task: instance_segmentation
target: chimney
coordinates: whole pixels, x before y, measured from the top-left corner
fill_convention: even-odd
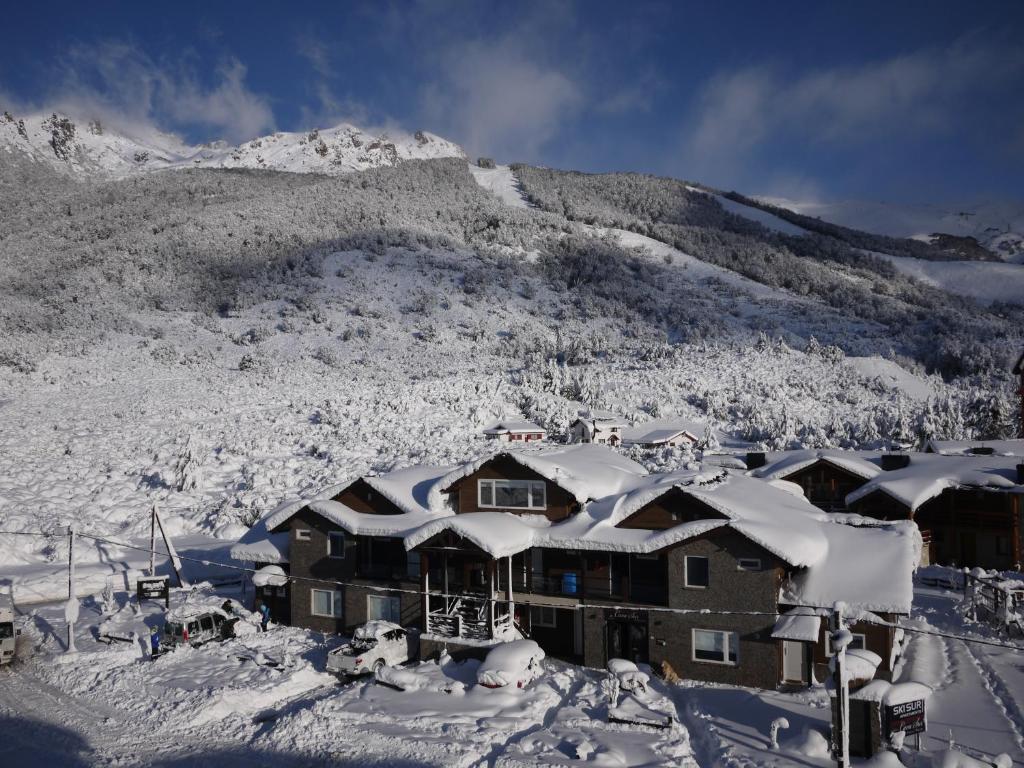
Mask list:
[[[751,470],[765,466],[766,462],[766,454],[763,452],[748,452],[746,456],[746,465],[748,470]]]
[[[905,468],[909,466],[910,462],[910,456],[906,454],[883,454],[881,458],[881,467],[883,471],[891,471]]]
[[[1017,473],[1017,483],[1024,486],[1024,463],[1016,465]]]

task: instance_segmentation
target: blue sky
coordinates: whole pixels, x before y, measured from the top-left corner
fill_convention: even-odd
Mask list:
[[[10,4],[3,13],[7,29],[0,64],[0,105],[17,109],[73,107],[127,123],[150,123],[198,142],[223,137],[236,142],[268,131],[306,129],[347,120],[363,126],[429,130],[462,143],[470,153],[586,171],[633,170],[693,179],[743,192],[822,200],[856,198],[910,201],[964,201],[1024,197],[1024,4],[1018,2],[700,3],[666,2],[353,2],[282,4],[255,1],[244,3],[177,2],[163,10],[142,3],[48,3],[45,14],[29,3]]]

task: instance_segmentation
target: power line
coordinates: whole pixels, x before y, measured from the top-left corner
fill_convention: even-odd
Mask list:
[[[538,607],[568,610],[613,610],[685,615],[741,616],[779,617],[779,611],[732,611],[703,608],[678,608],[635,604],[585,603],[580,602],[568,604],[516,599],[515,604],[527,607]],[[488,597],[455,593],[436,592],[388,586],[383,586],[288,574],[283,577],[290,582],[308,582],[313,584],[356,588],[384,593],[451,598],[457,598],[468,602],[491,603],[508,601],[497,597]],[[866,617],[855,619],[851,615],[850,620],[854,625],[860,623],[924,635],[930,635],[969,643],[1019,651],[1024,650],[1022,645],[970,637]],[[77,532],[78,536],[137,551],[165,556],[169,553],[92,534]],[[185,556],[178,554],[180,560],[244,573],[259,574],[259,569]],[[50,538],[62,534],[41,532],[0,530],[0,535],[24,535]]]

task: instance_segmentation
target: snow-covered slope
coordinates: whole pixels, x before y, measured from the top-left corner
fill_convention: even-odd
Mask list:
[[[463,156],[463,151],[454,143],[425,132],[370,135],[347,123],[327,129],[298,133],[279,132],[234,146],[219,142],[196,146],[187,145],[175,136],[143,126],[113,128],[95,120],[82,120],[57,113],[17,116],[5,111],[0,117],[0,157],[17,153],[62,172],[81,175],[122,176],[142,172],[172,168],[251,168],[331,175],[397,164],[405,160]]]
[[[991,202],[961,205],[904,204],[868,201],[806,202],[775,197],[761,197],[764,202],[840,225],[878,234],[927,240],[937,233],[976,238],[985,247],[1009,261],[1024,262],[1024,202]]]
[[[899,271],[925,283],[959,295],[971,297],[984,304],[995,302],[1024,303],[1024,263],[1011,263],[968,261],[931,261],[907,257],[900,257],[878,254],[882,258],[890,260]]]
[[[805,230],[773,214],[750,205],[746,205],[710,191],[695,187],[687,187],[691,191],[708,195],[713,198],[729,213],[757,222],[771,231],[794,236],[801,236],[807,234]]]

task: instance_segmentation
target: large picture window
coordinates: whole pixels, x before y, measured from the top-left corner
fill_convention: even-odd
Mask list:
[[[367,598],[367,616],[368,620],[382,620],[400,624],[401,620],[400,598],[396,597],[369,595]]]
[[[711,630],[692,629],[692,638],[693,660],[703,662],[736,665],[738,661],[738,655],[739,637],[737,633]]]
[[[478,483],[478,498],[480,507],[497,508],[528,509],[546,509],[546,494],[544,481],[491,479],[480,479]]]
[[[318,616],[336,618],[342,618],[342,591],[312,589],[311,592],[311,615]]]
[[[345,533],[341,531],[333,531],[328,534],[328,554],[330,558],[337,559],[343,559],[345,556],[345,542],[346,540]]]

